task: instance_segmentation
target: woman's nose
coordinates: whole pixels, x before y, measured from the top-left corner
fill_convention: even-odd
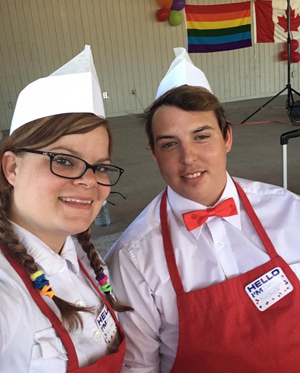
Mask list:
[[[93,187],[98,185],[97,182],[97,178],[95,174],[92,169],[87,169],[85,173],[79,179],[75,179],[74,181],[76,185],[77,184],[85,185],[88,187]]]

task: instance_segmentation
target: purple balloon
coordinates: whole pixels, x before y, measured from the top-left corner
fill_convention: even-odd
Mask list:
[[[172,10],[176,10],[178,11],[182,10],[185,6],[185,0],[173,0],[173,3],[171,7]]]

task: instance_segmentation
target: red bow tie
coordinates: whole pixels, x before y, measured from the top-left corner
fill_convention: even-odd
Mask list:
[[[235,203],[233,198],[230,198],[220,203],[216,206],[212,208],[209,208],[205,210],[194,211],[183,214],[183,218],[187,228],[189,232],[190,231],[197,228],[205,223],[210,216],[226,217],[238,214]]]

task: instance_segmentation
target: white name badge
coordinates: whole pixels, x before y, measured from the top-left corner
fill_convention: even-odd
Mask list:
[[[99,328],[102,333],[104,339],[107,344],[111,345],[115,338],[117,334],[118,329],[116,324],[110,312],[106,306],[105,304],[104,306],[101,310],[96,320],[97,324]]]
[[[258,278],[245,287],[245,289],[250,298],[256,306],[260,311],[264,311],[284,297],[292,291],[293,287],[280,267],[276,267],[262,276]]]

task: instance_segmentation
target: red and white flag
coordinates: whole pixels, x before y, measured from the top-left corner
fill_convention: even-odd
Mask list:
[[[256,43],[270,43],[287,41],[288,30],[287,17],[287,0],[274,0],[270,1],[262,0],[256,0],[254,3],[254,23],[255,21],[254,34]],[[300,0],[290,0],[290,30],[291,38],[296,39],[300,39]]]

